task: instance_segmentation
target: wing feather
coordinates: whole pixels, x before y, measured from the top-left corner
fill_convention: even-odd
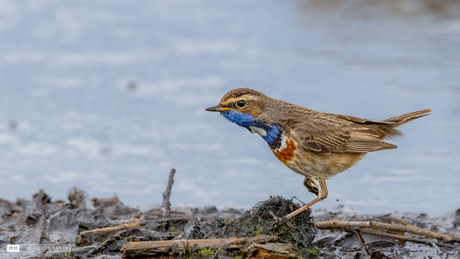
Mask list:
[[[384,129],[380,129],[377,125],[382,124],[386,125],[393,124],[392,122],[376,122],[369,120],[351,116],[320,113],[307,110],[304,114],[305,119],[292,121],[289,125],[291,130],[291,134],[294,135],[298,143],[304,148],[313,152],[325,155],[333,153],[365,153],[378,150],[396,148],[396,146],[382,141],[382,138],[386,135]]]

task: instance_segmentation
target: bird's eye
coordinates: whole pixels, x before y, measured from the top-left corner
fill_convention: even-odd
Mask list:
[[[240,108],[242,108],[246,105],[246,101],[245,100],[241,100],[237,102],[237,106]]]

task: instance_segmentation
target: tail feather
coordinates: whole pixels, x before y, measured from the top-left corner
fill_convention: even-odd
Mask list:
[[[393,117],[382,121],[384,122],[388,122],[393,124],[392,127],[395,128],[403,124],[416,119],[429,115],[431,111],[431,109],[424,109],[426,110],[422,110],[398,116]]]
[[[403,135],[404,134],[395,128],[399,127],[401,125],[413,120],[429,115],[431,111],[431,109],[424,109],[426,110],[422,110],[405,114],[404,115],[396,116],[382,121],[380,121],[385,123],[386,124],[381,124],[377,127],[373,129],[378,131],[381,139],[386,138],[390,138]]]

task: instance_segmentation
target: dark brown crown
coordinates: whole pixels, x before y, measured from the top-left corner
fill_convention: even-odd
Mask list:
[[[265,97],[265,95],[255,90],[247,88],[238,88],[230,91],[222,97],[221,102],[223,102],[227,100],[232,98],[236,98],[240,97],[244,95],[263,96]]]

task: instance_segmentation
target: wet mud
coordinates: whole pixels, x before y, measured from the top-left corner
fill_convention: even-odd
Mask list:
[[[394,239],[386,236],[372,235],[359,229],[336,230],[317,229],[315,222],[335,220],[339,221],[395,223],[413,226],[443,234],[460,235],[460,209],[438,218],[429,218],[426,214],[410,213],[394,213],[386,215],[362,215],[350,212],[343,208],[316,211],[312,214],[310,210],[301,213],[289,221],[289,224],[281,224],[278,219],[300,207],[297,200],[273,197],[255,205],[252,209],[245,211],[235,209],[219,210],[215,207],[201,208],[187,208],[171,209],[169,217],[165,217],[165,211],[159,208],[143,212],[125,205],[116,197],[105,199],[90,199],[86,192],[75,188],[69,192],[69,201],[53,201],[42,189],[30,199],[19,199],[15,202],[0,199],[0,258],[263,258],[438,258],[460,258],[460,243],[456,242],[418,236],[411,241]],[[17,253],[6,253],[6,245],[17,245],[21,245],[21,251]],[[39,245],[44,249],[22,249],[27,245]],[[408,238],[414,236],[406,233],[402,235]],[[387,234],[402,234],[386,231]]]

